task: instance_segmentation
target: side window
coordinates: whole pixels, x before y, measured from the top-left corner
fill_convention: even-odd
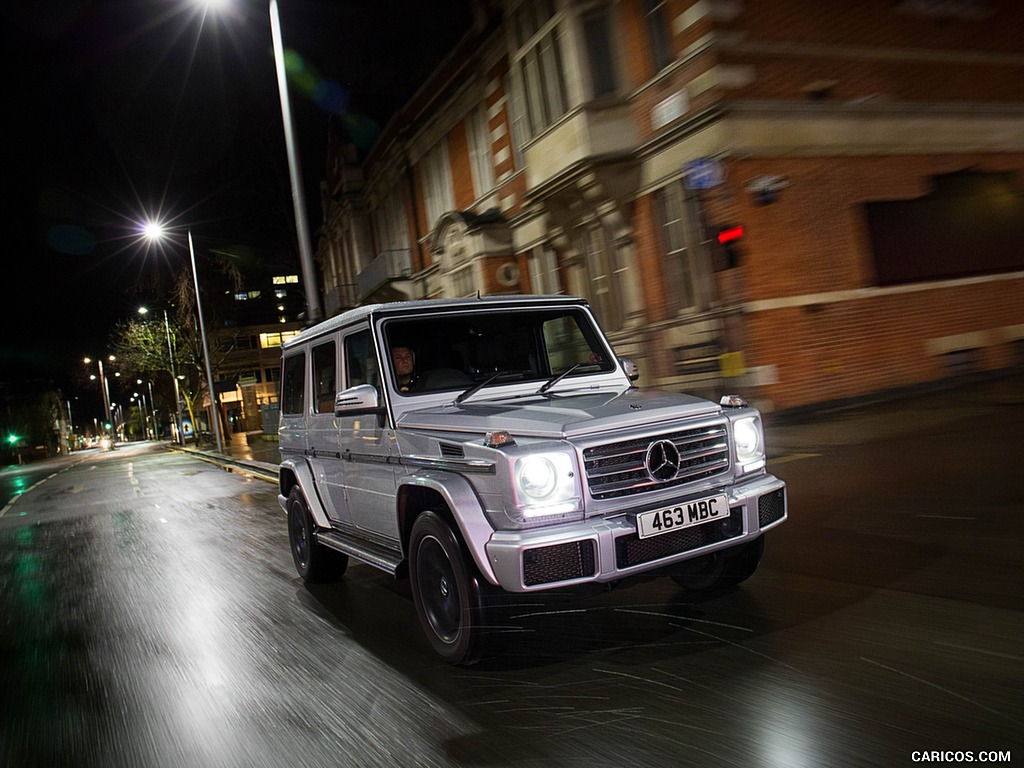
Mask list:
[[[300,415],[304,414],[305,372],[305,354],[301,352],[285,358],[282,367],[280,408],[283,414]]]
[[[379,389],[380,383],[380,376],[370,331],[368,329],[353,334],[347,337],[344,342],[346,377],[348,387],[356,386],[362,384],[371,384]]]
[[[312,370],[314,390],[314,412],[319,413],[333,413],[336,393],[336,346],[334,340],[314,347],[312,351]]]

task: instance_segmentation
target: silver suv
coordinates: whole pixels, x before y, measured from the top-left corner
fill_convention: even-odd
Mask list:
[[[416,611],[431,645],[447,662],[468,664],[480,657],[500,606],[510,594],[613,581],[659,569],[686,589],[708,591],[739,583],[753,574],[763,551],[764,532],[787,519],[785,484],[767,472],[760,414],[735,396],[715,403],[682,394],[636,389],[636,366],[616,357],[584,300],[561,297],[504,297],[386,304],[357,308],[302,332],[283,347],[280,411],[280,502],[286,513],[292,553],[300,577],[308,583],[341,577],[350,557],[410,580]]]

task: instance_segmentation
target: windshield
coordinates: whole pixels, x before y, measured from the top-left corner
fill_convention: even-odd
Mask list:
[[[455,390],[463,392],[476,387],[521,382],[547,382],[564,374],[568,380],[614,370],[616,365],[587,314],[579,308],[531,310],[512,310],[451,315],[422,316],[389,320],[384,326],[384,336],[388,346],[392,379],[401,394],[408,395]]]

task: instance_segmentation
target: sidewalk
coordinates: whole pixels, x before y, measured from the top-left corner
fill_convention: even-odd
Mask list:
[[[991,376],[942,382],[898,393],[884,393],[845,403],[824,404],[797,412],[780,412],[765,414],[765,427],[770,459],[772,455],[817,447],[851,445],[886,440],[966,419],[994,408],[1020,408],[1024,403],[1024,373],[1020,370]]]
[[[281,457],[277,435],[266,435],[261,432],[252,432],[248,433],[235,433],[225,436],[224,443],[225,453],[235,458],[250,461],[258,461],[276,465],[280,465]]]
[[[260,432],[233,433],[224,437],[224,453],[218,453],[212,445],[197,448],[193,446],[180,447],[172,444],[172,449],[187,452],[203,460],[222,466],[226,469],[239,471],[274,483],[278,482],[278,472],[281,459],[277,435],[267,436]]]

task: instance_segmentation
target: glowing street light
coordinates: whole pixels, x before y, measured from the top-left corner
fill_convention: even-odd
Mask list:
[[[187,238],[195,291],[196,305],[203,351],[207,384],[209,389],[211,402],[212,428],[214,433],[217,451],[223,454],[223,443],[219,421],[219,405],[214,384],[204,319],[203,315],[193,241],[191,231],[187,230]],[[166,230],[159,222],[147,221],[143,227],[142,234],[148,239],[155,241],[163,240],[167,237]]]

